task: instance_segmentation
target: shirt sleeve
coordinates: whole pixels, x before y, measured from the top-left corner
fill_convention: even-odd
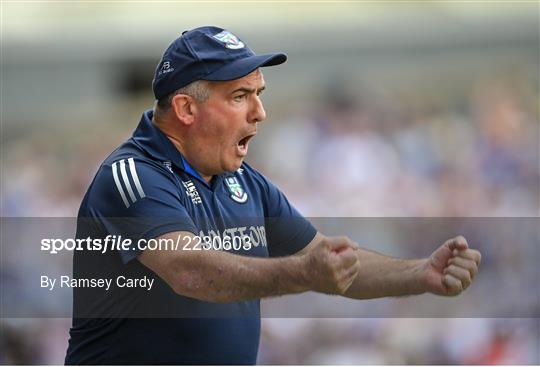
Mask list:
[[[184,200],[180,195],[179,185],[173,174],[157,164],[140,158],[126,157],[101,166],[87,195],[86,200],[88,213],[102,228],[103,233],[120,236],[131,239],[133,245],[128,249],[119,249],[123,263],[127,263],[137,257],[142,252],[136,245],[139,240],[155,238],[164,234],[177,231],[185,231],[198,234],[197,228],[185,207]]]
[[[258,174],[263,186],[263,202],[265,209],[265,225],[270,257],[288,256],[296,253],[301,250],[311,242],[316,235],[317,231],[313,225],[304,217],[300,213],[289,201],[285,195],[269,180],[262,175]]]

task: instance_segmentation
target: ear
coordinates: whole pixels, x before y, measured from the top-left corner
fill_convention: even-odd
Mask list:
[[[191,96],[183,94],[178,94],[172,97],[171,106],[173,110],[175,115],[180,122],[185,125],[191,125],[194,121],[194,113],[196,108],[194,99]]]

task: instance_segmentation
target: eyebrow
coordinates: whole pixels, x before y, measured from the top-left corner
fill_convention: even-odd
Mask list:
[[[258,89],[242,87],[238,88],[231,92],[231,94],[238,93],[236,92],[250,93],[261,92],[266,89],[266,86],[262,86],[262,87]]]

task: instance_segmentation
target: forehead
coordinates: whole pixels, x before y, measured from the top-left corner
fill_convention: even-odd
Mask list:
[[[265,84],[263,75],[260,69],[256,69],[256,70],[249,74],[241,78],[233,80],[227,81],[216,81],[210,82],[213,89],[218,89],[224,91],[233,91],[239,88],[258,89],[264,87]]]

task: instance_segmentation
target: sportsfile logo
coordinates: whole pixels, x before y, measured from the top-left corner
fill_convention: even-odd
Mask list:
[[[196,187],[191,180],[187,180],[189,181],[182,181],[182,183],[186,190],[186,193],[191,199],[194,204],[201,204],[202,202],[201,198],[196,188]]]

